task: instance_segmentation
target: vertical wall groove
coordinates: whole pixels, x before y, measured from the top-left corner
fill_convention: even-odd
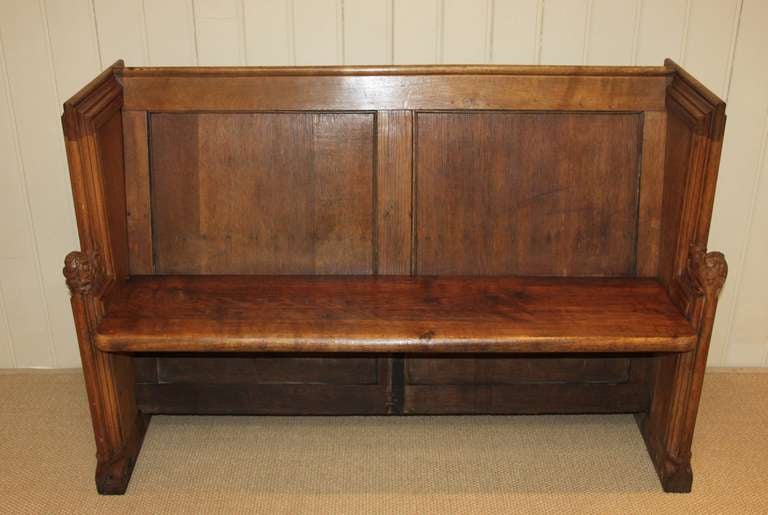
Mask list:
[[[638,57],[640,33],[640,25],[642,17],[643,4],[643,0],[636,0],[635,8],[633,32],[631,55],[631,65],[637,65],[638,61]]]
[[[681,38],[681,45],[679,53],[680,58],[680,64],[685,66],[687,52],[688,34],[691,15],[691,4],[692,0],[687,0],[686,5],[684,21],[682,33]]]
[[[199,42],[200,28],[200,16],[198,10],[198,0],[192,0],[192,6],[194,26],[195,46],[196,54],[195,52],[196,65],[201,65],[200,58]]]
[[[11,361],[11,365],[14,369],[18,367],[13,342],[13,338],[10,327],[10,321],[7,315],[5,297],[2,285],[0,282],[0,318],[1,316],[6,327],[8,354]]]
[[[593,0],[587,0],[586,13],[584,27],[583,45],[582,52],[582,60],[581,64],[587,65],[589,56],[589,44],[591,29],[592,18],[593,4]]]
[[[536,64],[541,64],[543,40],[544,22],[544,4],[546,0],[538,0],[537,5],[536,23],[534,52],[533,63]]]
[[[493,62],[493,49],[494,19],[495,0],[486,0],[485,21],[485,29],[484,54],[486,62],[491,63]]]
[[[436,63],[440,64],[444,63],[444,45],[445,29],[444,31],[445,23],[445,0],[437,0],[436,17],[437,17],[436,26],[435,58]]]
[[[42,20],[43,22],[46,41],[45,43],[48,50],[48,60],[49,70],[53,86],[57,99],[61,99],[61,95],[60,90],[56,76],[54,67],[50,31],[46,6],[45,5],[45,0],[39,0],[38,3]]]
[[[292,58],[292,62],[291,64],[295,66],[297,64],[296,41],[295,18],[295,0],[288,0],[289,4],[289,25],[290,39],[290,50]]]
[[[95,0],[89,0],[91,8],[91,14],[93,19],[93,23],[95,38],[95,42],[99,58],[100,68],[104,69],[104,61],[102,56],[98,24],[98,18],[96,13]]]
[[[387,0],[386,13],[386,33],[387,37],[386,48],[386,58],[387,64],[394,64],[394,0]]]
[[[345,61],[345,45],[344,22],[345,13],[344,12],[344,0],[337,0],[336,5],[337,20],[336,25],[337,29],[336,34],[336,59],[338,64],[347,64]]]
[[[732,79],[735,54],[741,20],[743,9],[744,0],[739,0],[737,10],[732,29],[731,41],[728,58],[727,69],[725,80],[725,84],[723,85],[724,99],[727,103],[730,93],[730,87]]]
[[[194,61],[195,65],[199,65],[198,33],[197,24],[197,18],[194,5],[194,0],[189,0],[188,6],[190,19],[191,19],[191,25],[193,36],[193,49]]]
[[[249,65],[248,50],[246,31],[247,31],[246,19],[245,10],[245,0],[240,0],[239,4],[240,16],[241,43],[242,47],[243,63],[245,66]]]
[[[152,62],[150,50],[149,31],[148,33],[146,10],[145,0],[141,0],[141,9],[142,29],[141,33],[143,38],[144,44],[145,58],[145,62],[147,66],[152,66]]]

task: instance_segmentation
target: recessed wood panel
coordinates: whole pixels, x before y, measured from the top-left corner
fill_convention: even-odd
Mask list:
[[[411,111],[382,111],[377,113],[377,268],[378,274],[407,275],[411,272],[412,214],[412,185],[413,115]]]
[[[667,117],[665,112],[649,112],[644,114],[642,156],[642,166],[638,215],[637,256],[637,272],[638,276],[653,277],[657,275],[658,269],[660,238],[661,234],[666,132]]]
[[[122,119],[120,111],[113,111],[96,130],[96,142],[99,159],[99,165],[103,171],[102,180],[103,191],[106,199],[105,206],[110,248],[104,250],[110,257],[114,267],[113,273],[119,278],[128,274],[128,248],[126,219],[125,180],[123,149]]]
[[[139,111],[124,111],[123,116],[123,138],[125,170],[126,221],[129,252],[129,269],[131,274],[142,274],[153,273],[153,260],[150,202],[149,151],[147,113]]]
[[[608,413],[624,413],[639,412],[647,409],[649,404],[648,388],[645,384],[627,382],[615,384],[599,384],[591,383],[569,384],[547,383],[506,385],[502,384],[484,385],[409,385],[405,387],[403,414],[481,414]]]
[[[234,114],[154,114],[151,119],[152,215],[156,272],[168,273],[353,274],[371,273],[373,269],[374,174],[373,169],[374,115],[366,113],[240,113]]]
[[[420,274],[611,276],[632,275],[635,269],[640,147],[642,127],[641,115],[635,114],[482,112],[478,113],[420,113],[417,118],[415,255],[416,272]]]
[[[437,384],[450,385],[473,384],[477,385],[543,383],[618,383],[628,380],[629,359],[622,357],[593,358],[575,357],[537,358],[529,356],[513,357],[480,356],[467,358],[454,356],[436,357],[419,357],[409,356],[406,360],[406,380],[408,384]]]
[[[340,357],[314,356],[296,357],[295,354],[275,357],[258,355],[231,357],[218,356],[212,357],[197,357],[189,356],[157,358],[158,383],[253,384],[379,384],[378,358],[347,356]]]
[[[181,383],[177,384],[136,384],[136,405],[144,414],[243,415],[387,415],[387,393],[381,385],[288,384],[262,384]]]
[[[663,199],[662,228],[660,242],[659,275],[668,283],[680,272],[681,260],[678,255],[681,223],[685,200],[685,193],[686,183],[693,144],[693,133],[691,128],[681,116],[673,111],[673,115],[668,116],[667,131],[667,145],[665,155],[665,173],[663,191]]]

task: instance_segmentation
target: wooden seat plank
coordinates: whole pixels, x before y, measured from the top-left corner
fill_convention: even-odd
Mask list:
[[[694,329],[671,302],[662,286],[653,279],[617,278],[416,277],[306,276],[135,276],[115,287],[106,300],[106,313],[97,330],[96,343],[101,350],[115,352],[440,352],[677,352],[691,350],[696,338]]]

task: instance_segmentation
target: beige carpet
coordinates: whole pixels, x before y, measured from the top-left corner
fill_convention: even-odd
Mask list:
[[[626,416],[344,418],[239,417],[154,417],[126,496],[98,497],[93,484],[94,451],[84,389],[79,373],[0,373],[0,513],[473,513],[768,513],[768,373],[709,373],[706,382],[694,450],[694,493],[686,495],[662,494],[632,417]]]

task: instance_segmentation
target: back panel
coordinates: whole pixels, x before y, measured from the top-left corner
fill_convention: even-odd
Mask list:
[[[150,117],[151,208],[153,230],[154,268],[156,273],[365,274],[373,272],[373,153],[374,115],[369,113],[202,113],[198,114],[155,114]]]
[[[420,274],[498,275],[502,274],[571,276],[578,275],[616,276],[634,274],[642,117],[634,114],[483,112],[421,113],[417,116],[416,169],[415,271]]]
[[[153,272],[162,273],[377,274],[377,256],[403,255],[415,274],[605,276],[633,275],[636,270],[643,118],[639,113],[519,112],[459,112],[417,112],[408,119],[413,128],[399,133],[377,134],[383,113],[156,113],[149,116],[150,206]],[[385,238],[396,218],[390,210],[384,186],[411,193],[406,215],[411,235],[404,241]],[[412,156],[401,157],[398,171],[382,164],[390,151],[375,142],[411,149]]]

